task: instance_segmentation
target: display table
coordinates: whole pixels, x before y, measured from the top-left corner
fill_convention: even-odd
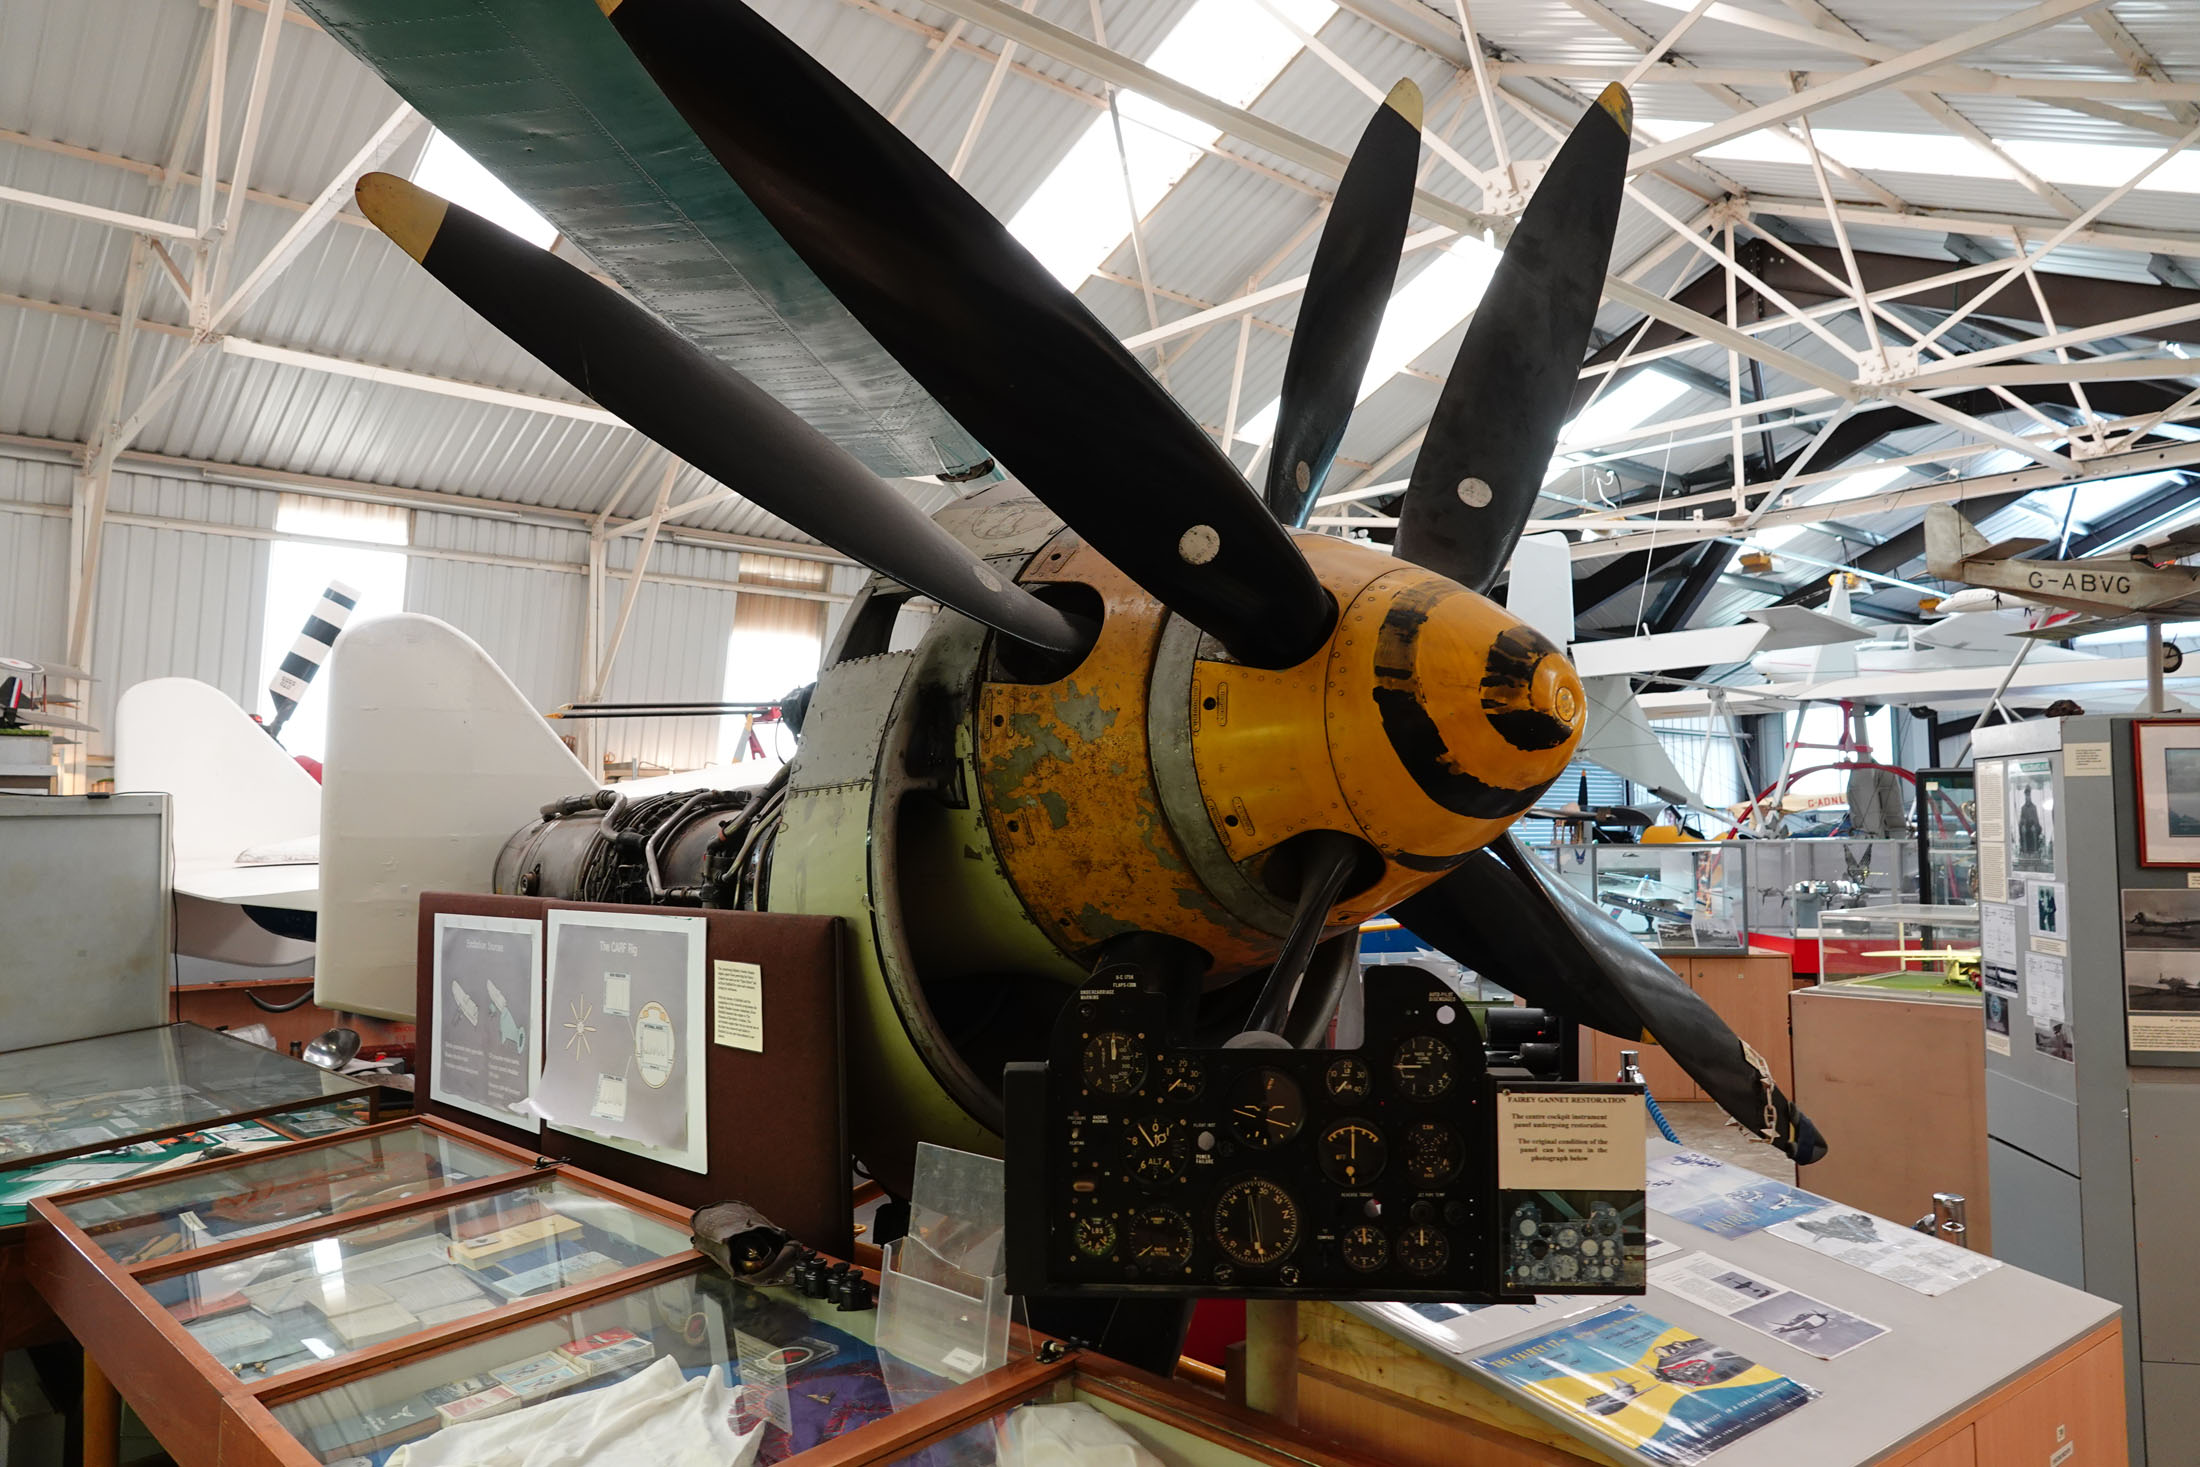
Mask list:
[[[1799,989],[1791,997],[1796,1082],[1792,1097],[1833,1142],[1825,1159],[1799,1171],[1799,1185],[1883,1216],[1909,1222],[1931,1211],[1935,1191],[1964,1195],[1972,1247],[1991,1252],[1992,1224],[1988,1189],[1982,1007],[1978,989],[1949,987],[1932,975],[1915,975],[1886,987],[1869,978]],[[1843,1146],[1841,1137],[1889,1137],[1881,1146]]]
[[[1780,1087],[1792,1095],[1793,1067],[1790,1048],[1787,999],[1793,986],[1791,960],[1787,953],[1756,950],[1728,953],[1676,948],[1652,950],[1724,1019],[1730,1028],[1766,1058]],[[1658,1047],[1641,1040],[1624,1040],[1583,1028],[1579,1079],[1609,1082],[1617,1078],[1622,1050],[1635,1049],[1651,1096],[1663,1104],[1707,1099],[1691,1078]]]
[[[2127,1458],[2121,1332],[2117,1306],[2007,1265],[1930,1296],[1764,1230],[1728,1238],[1654,1210],[1650,1231],[1682,1251],[1664,1255],[1677,1261],[1697,1252],[1885,1328],[1831,1360],[1754,1329],[1653,1282],[1639,1309],[1817,1391],[1821,1394],[1718,1450],[1718,1467],[2002,1467],[2023,1463],[2121,1463]],[[1409,1332],[1389,1330],[1335,1305],[1305,1303],[1259,1314],[1247,1356],[1284,1362],[1268,1369],[1270,1404],[1308,1431],[1408,1467],[1520,1467],[1589,1461],[1631,1467],[1653,1459],[1613,1446],[1581,1423]],[[1515,1336],[1486,1347],[1494,1353],[1520,1342]],[[1677,1150],[1656,1142],[1653,1157]],[[1530,1335],[1554,1325],[1529,1323]]]
[[[36,1196],[60,1194],[159,1166],[184,1164],[227,1139],[213,1129],[335,1103],[364,1104],[368,1120],[374,1117],[375,1088],[277,1053],[190,1024],[177,1024],[0,1053],[0,1351],[61,1338],[60,1325],[29,1285],[23,1251],[29,1204]]]
[[[1291,1462],[1337,1467],[1374,1466],[1201,1393],[1017,1332],[1006,1366],[961,1382],[928,1373],[876,1344],[879,1313],[730,1281],[688,1247],[686,1210],[445,1122],[421,1118],[202,1167],[146,1185],[119,1184],[34,1204],[32,1275],[89,1352],[88,1395],[112,1382],[182,1467],[293,1467],[386,1459],[397,1446],[432,1452],[435,1434],[460,1421],[518,1423],[526,1411],[560,1402],[586,1413],[591,1392],[667,1389],[650,1429],[674,1426],[763,1432],[754,1461],[824,1467],[900,1462],[934,1444],[990,1446],[1008,1413],[1026,1404],[1080,1402],[1117,1421],[1168,1467]],[[113,1435],[87,1417],[87,1467],[111,1467]]]

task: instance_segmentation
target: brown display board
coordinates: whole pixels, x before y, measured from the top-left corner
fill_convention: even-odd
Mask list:
[[[421,897],[417,955],[418,1070],[415,1101],[422,1112],[481,1131],[689,1208],[729,1199],[744,1201],[812,1247],[845,1258],[853,1247],[850,1158],[846,1136],[841,1048],[840,920],[832,917],[680,908],[638,907],[458,893],[426,893]],[[703,917],[707,924],[706,960],[752,963],[761,967],[768,1038],[761,1053],[706,1042],[706,1083],[709,1171],[692,1172],[557,1130],[507,1125],[432,1099],[429,1069],[437,1052],[433,1032],[434,917],[438,913],[546,920],[552,909]],[[713,1018],[706,984],[706,1034]]]

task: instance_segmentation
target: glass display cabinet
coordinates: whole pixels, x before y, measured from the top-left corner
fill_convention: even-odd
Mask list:
[[[1240,1461],[1358,1467],[1363,1463],[1176,1383],[1159,1381],[1017,1329],[1004,1366],[960,1380],[929,1373],[877,1344],[878,1311],[730,1280],[688,1247],[686,1210],[434,1119],[417,1119],[35,1203],[30,1262],[41,1288],[86,1347],[88,1375],[111,1380],[177,1460],[264,1467],[527,1460],[530,1443],[553,1443],[562,1462],[712,1461],[835,1467],[898,1461],[944,1467],[1007,1462],[1003,1442],[1112,1426],[1164,1467],[1232,1467]]]
[[[1751,842],[1749,860],[1753,932],[1808,942],[1814,938],[1823,912],[1918,900],[1918,846],[1908,839],[1852,839],[1835,837]]]
[[[1822,912],[1813,942],[1818,955],[1820,982],[1913,998],[1943,998],[1975,1005],[1979,1002],[1979,917],[1976,905],[1946,906],[1911,902],[1882,904]]]
[[[246,1119],[361,1094],[372,1095],[374,1087],[198,1025],[180,1023],[0,1053],[0,1170],[107,1150],[123,1144],[166,1137],[217,1122]]]
[[[1918,772],[1916,819],[1921,899],[1930,904],[1962,906],[1977,900],[1976,798],[1973,769],[1927,769]]]
[[[1740,951],[1746,947],[1751,924],[1750,863],[1754,855],[1752,842],[1724,841],[1639,844],[1558,843],[1549,852],[1560,877],[1593,900],[1625,929],[1653,949]]]

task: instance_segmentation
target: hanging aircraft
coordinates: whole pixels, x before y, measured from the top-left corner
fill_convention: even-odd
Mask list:
[[[1337,191],[1300,307],[1267,482],[1258,493],[1158,381],[939,166],[810,55],[737,0],[487,0],[431,18],[392,0],[303,0],[305,8],[435,122],[480,106],[483,66],[583,97],[634,64],[724,173],[774,249],[790,250],[942,409],[1014,474],[927,519],[840,446],[727,364],[697,312],[668,322],[569,263],[396,176],[369,174],[355,190],[363,213],[453,293],[571,384],[687,462],[878,573],[853,603],[808,705],[796,760],[767,794],[714,814],[704,900],[849,917],[848,1075],[855,1149],[890,1189],[905,1188],[916,1142],[997,1149],[1002,1061],[1042,1053],[1057,1010],[1097,968],[1130,969],[1203,1010],[1211,1026],[1314,1043],[1355,971],[1358,924],[1387,910],[1459,961],[1587,1024],[1657,1041],[1745,1127],[1807,1162],[1825,1148],[1758,1059],[1684,982],[1506,834],[1574,753],[1587,699],[1560,648],[1486,598],[1536,501],[1599,303],[1626,175],[1632,105],[1616,85],[1588,109],[1543,176],[1476,311],[1404,495],[1395,557],[1325,535],[1297,532],[1332,465],[1395,277],[1419,164],[1421,99],[1402,82],[1370,120]],[[320,1003],[405,1016],[413,1009],[413,883],[388,872],[402,823],[402,809],[374,798],[343,805],[333,775],[324,800],[323,882],[351,847],[373,902],[324,904]],[[536,115],[504,181],[561,227],[563,168],[586,172],[624,116],[608,99],[568,134]],[[417,625],[395,618],[347,633],[331,662],[337,686],[370,665],[386,678]],[[596,840],[607,813],[576,764],[564,801],[519,841]],[[918,594],[944,607],[910,651],[888,650],[898,610]],[[692,250],[691,236],[620,230],[627,257]],[[662,137],[623,156],[692,156]],[[400,737],[398,712],[371,726]]]

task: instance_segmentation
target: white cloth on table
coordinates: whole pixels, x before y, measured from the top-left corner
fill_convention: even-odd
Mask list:
[[[745,1434],[734,1431],[728,1421],[738,1394],[715,1369],[687,1380],[672,1357],[662,1357],[624,1382],[572,1394],[490,1418],[454,1425],[394,1452],[388,1467],[653,1467],[747,1467],[761,1441],[762,1423]]]

